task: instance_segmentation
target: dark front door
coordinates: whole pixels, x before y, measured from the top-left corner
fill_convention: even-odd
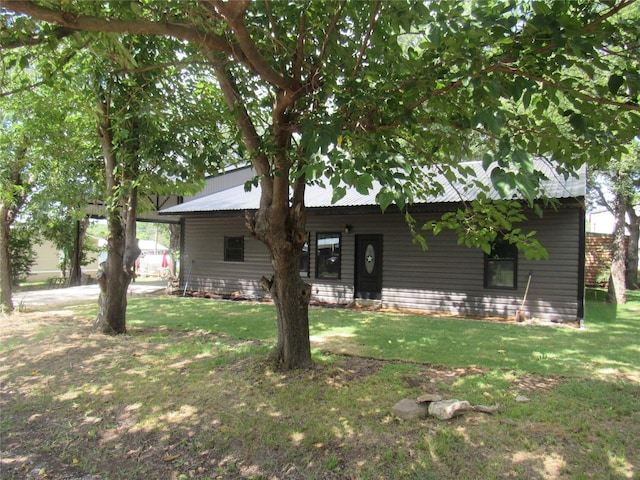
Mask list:
[[[382,235],[356,235],[356,242],[355,297],[363,299],[381,299],[382,283]]]

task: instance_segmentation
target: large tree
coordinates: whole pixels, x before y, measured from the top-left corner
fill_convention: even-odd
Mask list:
[[[640,204],[640,141],[636,140],[631,146],[628,154],[623,155],[620,159],[614,159],[607,164],[594,169],[589,181],[591,202],[596,205],[603,207],[613,215],[614,219],[613,240],[612,238],[610,274],[608,285],[608,300],[613,303],[626,303],[626,288],[633,289],[638,288],[638,240],[640,236],[640,218],[636,211]]]
[[[118,334],[126,332],[127,287],[135,277],[135,260],[140,254],[136,232],[138,212],[144,207],[145,193],[164,194],[188,191],[195,188],[208,170],[215,167],[215,149],[207,146],[215,136],[216,125],[206,117],[208,101],[182,100],[195,95],[201,75],[190,61],[184,60],[188,53],[175,40],[159,37],[126,36],[116,39],[98,39],[99,48],[93,45],[90,77],[96,106],[97,132],[104,162],[105,205],[108,230],[107,259],[97,277],[101,290],[98,315],[95,322],[98,329],[105,333]],[[185,76],[185,81],[174,82],[173,78]]]
[[[101,198],[109,225],[108,256],[100,275],[101,294],[96,326],[105,333],[122,333],[126,331],[126,290],[134,274],[134,262],[138,253],[135,230],[137,211],[151,208],[146,194],[184,193],[197,188],[198,181],[209,168],[215,149],[208,146],[215,124],[208,123],[202,112],[208,112],[206,101],[182,102],[185,88],[195,91],[200,77],[192,61],[176,58],[182,52],[174,45],[166,46],[167,40],[130,37],[126,39],[96,38],[90,47],[83,38],[72,37],[51,43],[34,42],[35,51],[19,41],[7,48],[11,53],[4,58],[3,67],[11,81],[3,82],[0,98],[4,106],[17,105],[15,109],[5,107],[4,140],[8,143],[3,159],[11,169],[6,176],[20,168],[21,176],[13,175],[14,183],[26,178],[30,179],[29,188],[2,189],[8,192],[25,192],[23,201],[17,203],[18,195],[12,195],[14,205],[24,206],[20,215],[24,221],[40,225],[42,233],[68,254],[72,280],[79,284],[87,204]],[[166,71],[178,68],[193,68],[185,73],[189,80],[179,83],[167,83]],[[63,59],[53,76],[38,57]],[[24,143],[23,156],[29,153],[28,161],[19,161],[13,153],[17,141]],[[26,64],[30,73],[28,81],[21,78],[21,71]]]
[[[86,161],[92,152],[86,148],[86,124],[78,124],[75,117],[74,106],[57,88],[50,88],[41,83],[35,68],[24,69],[17,62],[11,67],[12,56],[8,55],[2,58],[4,75],[0,84],[0,240],[0,282],[2,286],[0,303],[5,311],[13,310],[11,299],[12,290],[10,281],[12,258],[6,246],[11,234],[11,228],[16,220],[30,223],[31,231],[36,228],[34,218],[44,219],[53,211],[77,202],[79,198],[85,198],[90,190],[83,180],[91,169]],[[19,74],[10,76],[16,70],[20,70]],[[58,196],[52,196],[50,192],[56,192]]]
[[[226,105],[211,112],[213,118],[235,124],[246,156],[253,163],[261,190],[260,208],[246,219],[250,233],[269,247],[275,274],[264,281],[277,305],[278,331],[277,358],[283,368],[298,368],[311,364],[307,309],[312,289],[298,275],[299,258],[306,239],[304,192],[308,182],[329,182],[336,198],[345,193],[345,184],[367,192],[378,179],[384,186],[377,196],[383,209],[394,203],[401,209],[442,189],[433,179],[433,171],[444,172],[450,181],[462,179],[479,187],[460,160],[482,151],[493,181],[506,198],[519,191],[526,205],[536,207],[541,173],[534,170],[531,156],[543,156],[559,163],[558,173],[569,175],[578,164],[619,157],[640,119],[638,75],[626,67],[637,54],[638,23],[626,15],[636,0],[526,2],[437,0],[433,1],[258,2],[205,0],[190,2],[84,2],[53,4],[49,2],[0,0],[6,11],[47,22],[47,26],[29,30],[27,17],[13,17],[5,42],[37,42],[43,37],[62,37],[77,32],[100,32],[113,35],[162,36],[183,40],[208,60],[217,80],[202,87],[203,95],[222,91]],[[430,228],[455,227],[470,245],[487,247],[501,229],[511,234],[510,241],[527,246],[531,241],[510,231],[514,221],[522,218],[517,209],[497,210],[495,204],[481,198]],[[487,214],[500,223],[486,222]],[[623,87],[611,90],[606,82]]]

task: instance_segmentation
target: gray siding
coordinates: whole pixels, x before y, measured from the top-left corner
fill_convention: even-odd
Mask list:
[[[575,320],[578,312],[579,236],[580,210],[567,208],[557,212],[549,211],[540,219],[532,215],[529,228],[537,231],[537,237],[549,252],[549,260],[529,261],[520,253],[518,263],[518,290],[493,290],[484,288],[484,255],[482,251],[459,246],[453,234],[445,232],[435,237],[426,237],[430,248],[425,252],[414,242],[401,214],[322,215],[309,211],[307,226],[310,233],[311,261],[310,278],[306,279],[312,286],[313,298],[322,301],[345,303],[352,301],[354,293],[355,237],[360,234],[383,234],[383,280],[382,305],[387,307],[456,315],[512,317],[521,304],[529,272],[534,271],[525,308],[528,316],[552,320]],[[185,273],[193,259],[190,288],[221,293],[241,292],[247,295],[264,295],[259,280],[261,276],[271,276],[272,270],[265,245],[247,235],[243,218],[187,217],[185,221]],[[342,232],[346,224],[352,225],[351,233],[342,235],[341,278],[336,280],[315,280],[315,242],[317,232]],[[224,262],[224,235],[231,236],[245,235],[245,262]],[[430,215],[420,215],[419,220],[427,220]]]
[[[261,275],[270,276],[272,271],[267,249],[262,243],[250,237],[244,223],[244,219],[235,217],[223,219],[197,218],[186,218],[185,227],[184,276],[191,267],[189,282],[190,289],[227,294],[238,292],[253,295],[259,294],[261,289],[260,282]],[[224,236],[244,236],[244,262],[229,262],[224,260]]]

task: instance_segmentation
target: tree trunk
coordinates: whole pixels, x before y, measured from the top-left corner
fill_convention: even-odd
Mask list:
[[[640,234],[640,215],[637,214],[633,205],[629,205],[627,208],[627,214],[630,220],[629,229],[630,232],[626,258],[626,285],[627,289],[639,289],[638,278],[639,260],[638,253]]]
[[[608,296],[607,301],[611,303],[622,304],[626,303],[625,266],[626,253],[625,240],[625,230],[626,224],[625,220],[626,214],[626,203],[622,195],[618,195],[615,201],[614,213],[615,215],[615,224],[611,249],[611,265],[610,276],[608,284]]]
[[[107,206],[107,216],[109,233],[107,261],[103,265],[97,277],[100,288],[99,311],[93,325],[101,332],[114,335],[126,333],[127,288],[135,276],[135,261],[140,253],[136,238],[137,188],[133,188],[128,198],[123,220],[120,214],[121,206],[117,199],[117,190],[121,187],[116,180],[116,172],[117,160],[113,145],[113,141],[108,106],[106,102],[98,101],[98,111],[102,114],[98,127],[98,133],[101,143],[105,168],[106,196],[113,203]]]
[[[273,258],[275,272],[270,289],[277,311],[278,333],[278,341],[275,354],[278,366],[284,370],[309,368],[312,364],[309,334],[308,308],[311,295],[311,286],[301,279],[299,273],[299,255],[279,255]]]
[[[89,223],[89,217],[86,217],[76,222],[76,231],[75,246],[70,261],[70,286],[81,286],[82,276],[81,264],[83,256],[83,247],[85,236]]]
[[[11,262],[9,250],[9,235],[10,225],[7,217],[9,212],[4,204],[0,204],[0,313],[11,313],[14,309],[12,298]]]
[[[96,277],[100,286],[99,307],[98,314],[93,325],[102,333],[113,335],[126,333],[126,323],[127,291],[131,278],[122,267],[126,243],[125,234],[118,211],[111,211],[108,216],[109,231],[107,260],[102,265]]]
[[[108,256],[98,280],[100,288],[99,311],[94,323],[95,327],[103,333],[113,335],[126,333],[127,290],[131,282],[135,277],[135,261],[141,253],[136,237],[137,189],[134,188],[128,200],[126,210],[126,217],[124,221],[120,218],[119,209],[111,209],[108,215],[109,236],[108,243]]]
[[[13,282],[12,273],[12,260],[9,246],[11,226],[25,202],[27,197],[27,192],[31,187],[23,174],[25,168],[23,160],[26,152],[26,147],[21,148],[16,156],[15,161],[11,164],[9,173],[11,185],[18,187],[14,193],[2,199],[0,203],[0,312],[10,313],[14,311],[14,306],[12,298]]]
[[[302,88],[291,91],[278,91],[273,105],[271,139],[275,148],[267,158],[261,138],[254,126],[244,105],[236,100],[242,98],[231,74],[225,67],[224,63],[211,57],[212,63],[229,109],[234,115],[245,146],[252,156],[252,162],[256,172],[260,176],[261,196],[259,209],[255,214],[247,216],[247,226],[253,236],[264,243],[269,249],[275,274],[271,280],[263,279],[263,285],[272,295],[277,310],[278,342],[275,354],[278,365],[285,370],[308,368],[312,365],[309,332],[308,308],[311,295],[311,287],[303,282],[299,274],[299,261],[306,238],[306,217],[304,201],[306,178],[302,172],[296,172],[292,196],[290,189],[291,174],[296,165],[295,158],[288,158],[293,132],[298,130],[295,124],[294,105]]]

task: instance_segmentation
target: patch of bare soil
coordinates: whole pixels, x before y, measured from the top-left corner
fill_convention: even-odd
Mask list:
[[[225,415],[240,415],[234,408],[251,396],[254,386],[271,382],[269,388],[276,392],[293,386],[298,379],[316,381],[334,390],[346,388],[377,373],[391,362],[348,356],[341,357],[337,362],[318,365],[313,371],[266,376],[264,360],[250,357],[224,364],[209,377],[215,388],[215,399],[210,400],[201,392],[212,385],[189,384],[187,367],[209,357],[206,352],[197,358],[169,361],[161,375],[170,379],[147,378],[141,368],[154,352],[188,341],[213,344],[220,339],[226,346],[237,341],[204,332],[180,332],[157,329],[137,329],[124,337],[114,338],[95,333],[87,322],[74,319],[69,311],[22,314],[0,318],[0,412],[12,411],[10,418],[4,413],[0,419],[0,479],[21,479],[93,480],[127,478],[171,479],[176,478],[251,478],[302,479],[307,477],[301,466],[288,460],[290,453],[277,446],[252,452],[250,424],[245,437],[225,437]],[[427,365],[403,379],[407,387],[424,389],[451,384],[461,377],[484,373],[478,368],[448,368]],[[365,462],[371,452],[395,449],[401,439],[379,438],[372,433],[349,446],[352,462]],[[517,388],[531,393],[551,388],[560,382],[559,378],[518,377]],[[340,456],[344,444],[312,446],[325,449],[328,460],[320,478],[344,478],[339,467],[332,467],[332,448]],[[289,413],[269,409],[265,400],[256,397],[250,407],[287,422]],[[110,378],[104,376],[105,367],[122,371],[132,379],[115,388]],[[220,433],[224,448],[214,443],[205,445],[198,435],[204,430]],[[170,388],[177,389],[181,399],[191,400],[190,395],[202,395],[190,406],[160,392]],[[147,339],[160,331],[168,337],[167,341],[155,343]],[[147,408],[148,424],[142,423],[137,414]],[[122,403],[122,394],[137,398],[135,402]],[[348,425],[338,436],[352,436]],[[260,469],[259,465],[272,465],[271,470]],[[168,427],[153,428],[153,421]],[[237,340],[249,346],[257,342]],[[237,392],[240,382],[243,386],[242,396]],[[380,478],[394,478],[383,473]]]

